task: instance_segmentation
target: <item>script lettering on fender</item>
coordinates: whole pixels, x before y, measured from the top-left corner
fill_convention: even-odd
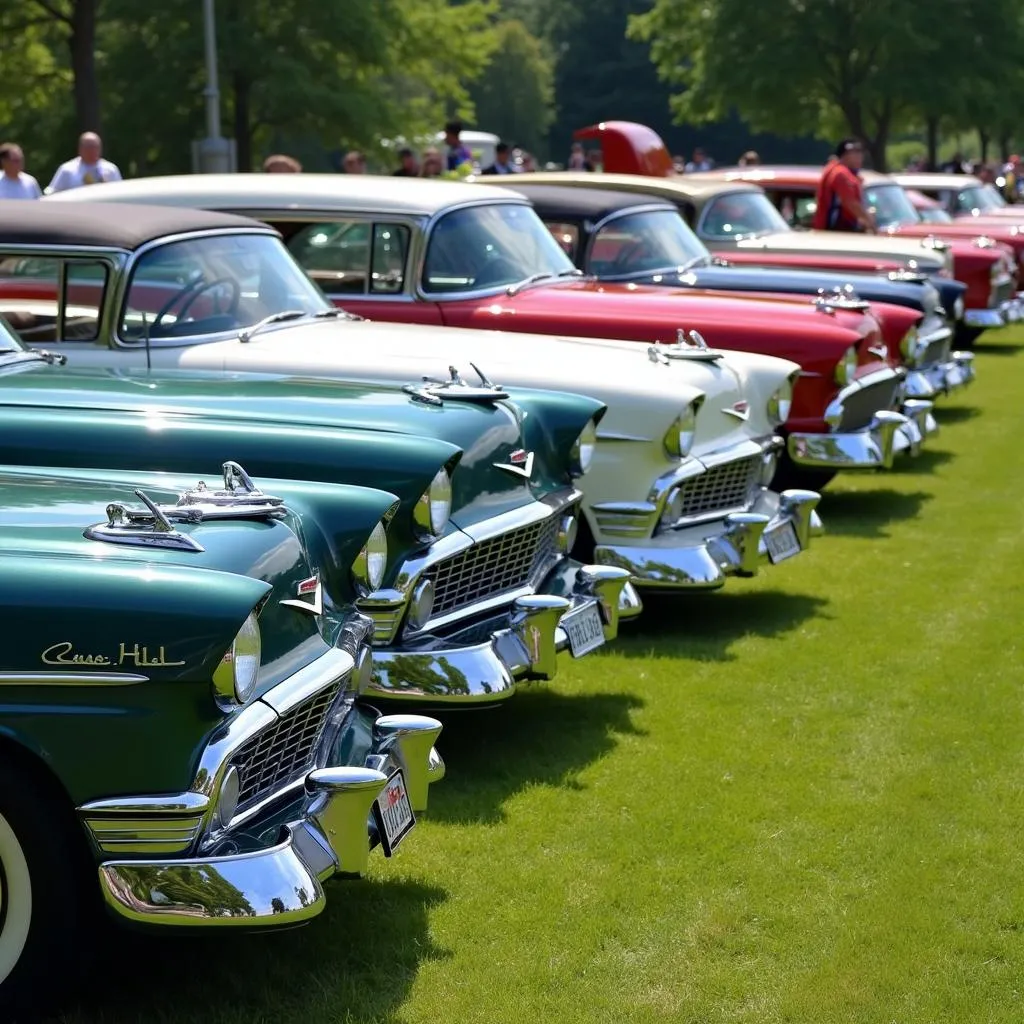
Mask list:
[[[105,654],[93,653],[81,653],[74,650],[73,643],[69,641],[53,644],[41,653],[41,662],[48,665],[106,667],[129,665],[139,668],[172,667],[183,666],[186,662],[168,660],[163,646],[158,647],[155,654],[151,656],[149,647],[143,645],[120,643],[117,655],[113,657]]]

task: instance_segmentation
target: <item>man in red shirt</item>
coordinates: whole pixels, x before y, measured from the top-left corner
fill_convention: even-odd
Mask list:
[[[816,198],[816,208],[811,228],[818,230],[875,232],[875,221],[873,215],[865,206],[861,182],[858,173],[863,163],[863,147],[858,139],[844,139],[837,147],[833,158],[826,166],[819,181]]]

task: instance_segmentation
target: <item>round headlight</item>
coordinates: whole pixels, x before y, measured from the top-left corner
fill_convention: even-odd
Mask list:
[[[789,417],[792,403],[793,387],[793,382],[790,378],[769,397],[767,408],[767,415],[770,422],[773,426],[781,426]]]
[[[698,404],[692,402],[683,413],[673,422],[664,438],[664,446],[669,455],[682,458],[687,456],[691,450],[695,437]]]
[[[856,346],[851,346],[844,351],[842,358],[838,363],[835,370],[835,380],[838,385],[842,387],[848,384],[853,380],[858,364],[858,355]]]
[[[597,427],[594,421],[590,420],[576,440],[570,454],[570,473],[574,478],[584,475],[589,469],[592,462],[597,442]]]
[[[364,593],[378,588],[383,580],[387,563],[388,549],[386,531],[382,522],[378,522],[371,533],[367,542],[357,556],[352,568],[353,578],[357,589]]]
[[[433,539],[442,535],[450,517],[452,502],[452,490],[451,477],[443,466],[436,474],[427,490],[419,499],[414,509],[414,520],[417,531],[423,539]]]
[[[214,686],[217,696],[227,703],[244,704],[251,698],[255,690],[261,661],[261,637],[256,612],[252,611],[248,616],[214,673]]]
[[[916,362],[918,354],[918,349],[919,333],[917,327],[911,327],[902,338],[899,348],[901,354],[908,365],[914,366]]]

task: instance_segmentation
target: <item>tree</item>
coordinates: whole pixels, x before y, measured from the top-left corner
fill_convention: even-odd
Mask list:
[[[485,130],[494,132],[510,142],[524,147],[534,154],[546,150],[546,134],[554,118],[554,82],[553,63],[541,42],[530,33],[521,21],[500,21],[495,28],[495,56],[471,92],[476,114],[475,123]]]
[[[990,41],[1000,32],[999,20],[1012,10],[1013,0],[998,0],[982,18],[974,5],[955,0],[932,0],[927,4],[907,4],[897,0],[761,0],[756,5],[743,0],[656,0],[651,11],[631,18],[630,36],[650,43],[651,57],[662,79],[677,90],[671,102],[676,119],[702,124],[725,117],[733,106],[755,129],[792,135],[810,129],[822,135],[853,134],[864,140],[876,168],[885,170],[885,147],[893,128],[922,112],[933,89],[944,92],[951,79],[959,90],[970,90],[977,66],[964,61],[963,35]],[[1021,22],[1016,11],[1004,26]]]

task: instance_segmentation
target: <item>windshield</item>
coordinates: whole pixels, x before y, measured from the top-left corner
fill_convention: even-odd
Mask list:
[[[18,338],[2,314],[0,314],[0,355],[8,354],[12,351],[25,351],[25,347]]]
[[[497,203],[467,207],[445,214],[435,225],[429,237],[422,279],[424,291],[434,293],[454,293],[507,287],[539,274],[570,274],[575,269],[572,262],[531,207],[524,204]]]
[[[869,186],[864,189],[866,204],[874,212],[878,226],[882,227],[917,223],[920,218],[910,199],[900,185],[894,183]]]
[[[710,259],[707,248],[696,237],[675,209],[634,213],[615,218],[600,229],[593,238],[588,255],[586,271],[601,277],[627,275],[681,267]]]
[[[312,314],[331,307],[317,287],[308,279],[277,237],[254,234],[225,234],[178,241],[151,249],[143,254],[133,268],[120,325],[121,336],[126,339],[161,338],[186,338],[238,330],[251,326],[276,313],[291,310]]]
[[[980,184],[975,186],[969,186],[958,191],[955,196],[955,211],[963,213],[974,213],[980,211],[988,211],[1002,208],[1006,203],[995,189],[987,185]]]
[[[944,210],[940,208],[919,208],[917,211],[921,221],[927,223],[931,223],[948,224],[953,222],[953,218]]]
[[[731,192],[714,197],[706,206],[697,230],[701,236],[717,240],[736,239],[778,232],[788,232],[792,230],[764,193],[750,192]]]

